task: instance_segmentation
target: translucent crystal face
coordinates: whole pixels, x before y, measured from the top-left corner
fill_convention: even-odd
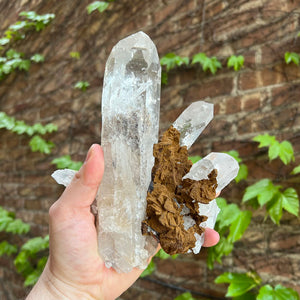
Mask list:
[[[150,256],[154,254],[157,243],[152,237],[141,235],[141,222],[145,219],[146,197],[148,188],[151,182],[151,172],[154,164],[153,151],[153,144],[157,143],[158,138],[161,72],[159,60],[156,48],[150,38],[143,32],[139,32],[122,40],[113,48],[106,65],[102,99],[102,130],[101,143],[104,152],[105,170],[102,182],[97,194],[98,220],[97,224],[99,252],[107,267],[112,267],[119,272],[130,272],[135,266],[142,269],[146,267]],[[213,117],[213,105],[202,101],[198,101],[190,105],[172,125],[180,132],[180,145],[190,147],[195,141]],[[238,173],[238,164],[230,155],[219,153],[212,153],[192,166],[189,173],[183,177],[198,180],[206,178],[213,169],[217,169],[218,192],[225,187]],[[219,210],[216,201],[212,200],[209,204],[199,204],[199,214],[208,216],[207,221],[201,223],[201,227],[214,227]],[[52,175],[57,182],[66,186],[71,182],[75,172],[67,169],[57,171]],[[198,254],[204,241],[204,235],[195,233],[196,243],[192,251]],[[187,229],[195,224],[188,214],[188,208],[182,211],[184,219],[184,227]]]
[[[153,153],[153,144],[158,142],[158,134],[160,99],[160,65],[156,47],[146,34],[140,32],[122,40],[113,48],[106,65],[102,99],[102,127],[101,144],[103,148],[105,161],[105,171],[98,195],[98,222],[99,252],[108,267],[112,267],[121,272],[129,272],[133,267],[146,268],[148,257],[153,254],[154,246],[151,242],[152,237],[146,237],[141,235],[141,223],[145,216],[147,190],[151,181],[151,173],[154,162]]]

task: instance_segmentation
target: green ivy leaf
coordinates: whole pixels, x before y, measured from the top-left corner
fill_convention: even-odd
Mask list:
[[[254,293],[248,292],[240,296],[232,298],[234,299],[232,300],[256,300],[256,295],[252,294]],[[267,300],[266,298],[265,300]]]
[[[1,38],[0,41],[0,45],[4,46],[5,45],[9,43],[10,41],[10,39],[5,37],[6,38]]]
[[[258,148],[260,148],[272,145],[276,140],[275,136],[271,136],[267,134],[263,134],[265,135],[259,135],[255,136],[252,140],[258,142],[259,142]]]
[[[280,146],[279,157],[281,160],[285,165],[289,163],[293,160],[293,161],[295,160],[294,156],[294,152],[293,147],[291,143],[287,141],[284,141],[280,143]]]
[[[28,255],[27,252],[23,251],[20,251],[16,258],[15,257],[14,263],[18,272],[25,276],[26,276],[33,272],[34,269],[28,259]]]
[[[26,277],[24,284],[25,287],[29,286],[33,286],[38,280],[41,274],[42,273],[45,266],[48,258],[47,257],[43,257],[38,261],[37,266],[37,268],[31,273],[27,276]]]
[[[267,211],[270,216],[272,220],[275,224],[279,225],[280,220],[282,216],[282,203],[281,194],[279,191],[272,199],[271,201],[267,203],[266,207]]]
[[[299,64],[300,58],[299,54],[298,54],[294,52],[286,52],[285,55],[285,60],[286,64],[288,64],[292,62],[298,66]]]
[[[296,166],[292,171],[291,174],[295,175],[300,173],[300,165]],[[0,129],[1,127],[1,123],[0,124]],[[0,121],[1,122],[1,118]]]
[[[14,219],[11,216],[5,215],[1,216],[0,217],[0,232],[2,231],[6,231],[7,226],[12,222],[13,222]]]
[[[192,295],[190,292],[186,292],[184,293],[179,295],[173,300],[196,300]]]
[[[14,219],[16,220],[11,221],[7,226],[5,231],[7,232],[11,232],[15,234],[20,234],[27,233],[30,229],[30,225],[26,223],[19,219]]]
[[[250,272],[243,274],[226,272],[222,274],[215,279],[215,283],[229,283],[229,286],[226,295],[226,297],[235,297],[240,296],[257,286],[261,283],[261,279],[256,273]]]
[[[236,204],[230,204],[222,208],[217,218],[218,224],[218,228],[221,229],[224,227],[228,226],[238,218],[240,213],[240,210]],[[219,203],[218,201],[217,204]]]
[[[250,200],[250,199],[257,198],[259,204],[262,206],[271,200],[281,187],[282,186],[274,186],[270,179],[262,179],[256,183],[246,188],[242,201],[242,202],[246,202]]]
[[[156,268],[156,266],[153,260],[151,260],[151,261],[148,265],[147,267],[140,276],[142,278],[152,274],[155,270]]]
[[[24,244],[22,245],[21,249],[22,251],[26,251],[32,255],[33,254],[38,253],[38,252],[49,248],[49,237],[48,235],[43,238],[41,237],[37,237],[30,239]]]
[[[297,292],[290,288],[285,287],[277,284],[274,290],[270,285],[266,285],[264,286],[260,288],[258,296],[257,295],[257,300],[299,300],[299,295]]]
[[[31,62],[32,61],[37,63],[44,62],[45,59],[43,55],[39,54],[33,54],[35,55],[31,56],[30,60],[31,58]]]
[[[23,57],[23,53],[18,52],[13,49],[9,49],[6,53],[6,57],[9,59],[12,59],[19,58]]]
[[[102,1],[94,1],[94,2],[90,4],[87,6],[87,10],[88,14],[90,14],[94,11],[97,10],[101,13],[103,12],[108,8],[109,4],[109,3]]]
[[[65,155],[60,157],[59,157],[52,160],[51,163],[56,165],[58,167],[56,168],[62,169],[67,168],[75,170],[79,170],[83,163],[79,161],[73,161],[69,155]]]
[[[168,76],[167,72],[163,71],[161,73],[161,84],[163,85],[167,85],[168,83]]]
[[[193,164],[194,164],[203,158],[200,156],[192,156],[188,158]]]
[[[79,89],[83,91],[86,91],[89,86],[90,86],[89,82],[85,81],[81,81],[77,82],[74,86],[74,88]]]
[[[241,164],[239,170],[238,174],[235,179],[235,180],[237,183],[241,181],[242,180],[246,180],[248,176],[248,169],[247,165],[243,164]]]
[[[9,26],[9,30],[16,31],[23,29],[25,26],[26,28],[27,22],[25,21],[18,21],[14,24]]]
[[[228,68],[233,67],[235,71],[239,71],[244,65],[244,57],[241,55],[237,56],[233,55],[229,57],[227,62],[227,66]]]
[[[160,63],[162,66],[166,66],[166,68],[167,72],[176,67],[177,66],[188,65],[189,63],[189,58],[187,57],[181,57],[173,53],[168,53],[160,59]]]
[[[296,216],[298,216],[299,212],[299,199],[296,190],[293,188],[288,188],[282,193],[280,193],[280,195],[282,203],[282,207],[287,211],[292,214]]]
[[[72,51],[71,53],[70,51],[70,57],[74,58],[79,60],[80,58],[80,53],[76,51]]]
[[[15,125],[15,120],[14,118],[9,116],[5,113],[4,112],[0,112],[0,129],[3,128],[7,129],[8,130],[12,130]]]
[[[203,72],[204,71],[211,70],[209,71],[213,74],[215,74],[217,70],[218,69],[222,68],[221,62],[214,56],[212,57],[207,57],[205,53],[199,53],[193,56],[192,64],[199,63],[202,65]]]
[[[18,250],[17,246],[11,244],[6,241],[4,241],[0,243],[0,256],[2,256],[6,254],[6,255],[10,256],[12,254],[17,253],[17,248]]]
[[[250,211],[241,211],[238,216],[232,223],[230,226],[230,232],[228,236],[228,240],[231,242],[234,242],[240,239],[250,224],[252,215]]]
[[[49,154],[51,153],[51,149],[55,146],[51,141],[47,141],[42,138],[38,135],[36,135],[30,140],[29,144],[33,152],[37,152],[37,151],[42,153]]]
[[[269,147],[268,154],[269,159],[272,160],[273,160],[279,156],[280,150],[280,143],[278,141],[274,141]]]
[[[233,249],[233,243],[231,242],[223,236],[221,236],[219,242],[214,246],[209,248],[208,251],[207,265],[209,269],[213,269],[214,265],[215,260],[216,261],[221,264],[222,264],[222,260],[221,260],[224,255],[227,255],[231,253]]]

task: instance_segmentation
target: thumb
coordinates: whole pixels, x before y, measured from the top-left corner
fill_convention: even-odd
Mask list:
[[[104,163],[103,152],[101,146],[97,144],[93,144],[90,148],[87,155],[84,163],[80,169],[75,175],[71,183],[67,186],[65,190],[59,199],[60,204],[74,208],[90,208],[90,206],[93,202],[96,196],[98,188],[101,182],[104,170]]]

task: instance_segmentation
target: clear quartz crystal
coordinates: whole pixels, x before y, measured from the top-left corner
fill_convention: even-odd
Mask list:
[[[156,246],[152,237],[141,235],[141,222],[145,219],[147,190],[151,181],[151,173],[154,162],[153,151],[153,144],[158,141],[160,94],[161,72],[159,59],[156,48],[150,38],[144,32],[139,32],[122,40],[113,48],[106,64],[102,100],[102,128],[101,143],[103,148],[105,161],[105,169],[103,179],[98,194],[98,230],[99,252],[107,267],[112,267],[119,272],[130,272],[134,267],[145,268],[149,257],[154,251]]]
[[[180,133],[180,142],[181,146],[185,145],[189,149],[211,120],[212,120],[213,116],[213,104],[202,101],[198,101],[189,105],[176,120],[173,125]]]
[[[182,179],[190,178],[188,179],[198,180],[207,179],[212,170],[217,169],[217,180],[218,186],[216,190],[217,194],[219,192],[234,179],[237,175],[239,170],[239,166],[236,160],[228,154],[212,152],[202,159],[193,165],[188,174],[186,174]],[[208,217],[206,221],[201,223],[200,225],[205,228],[207,227],[212,229],[214,228],[217,217],[220,210],[215,199],[206,204],[199,203],[199,215],[204,215]],[[195,254],[199,252],[204,241],[203,237],[195,234],[196,240],[196,244],[193,250]]]
[[[239,166],[236,160],[228,154],[212,152],[204,158],[193,165],[188,174],[183,177],[183,179],[190,178],[188,179],[198,180],[207,179],[212,170],[217,169],[217,180],[218,186],[216,190],[217,194],[219,192],[235,178],[238,173]],[[187,107],[172,125],[180,132],[180,145],[188,148],[192,145],[208,124],[213,119],[213,104],[208,103],[201,101],[192,103],[189,107]],[[202,227],[214,228],[217,217],[220,210],[215,200],[213,200],[208,204],[199,203],[199,214],[209,217],[206,221],[201,223]],[[204,235],[195,234],[196,242],[195,246],[192,250],[195,254],[199,253],[204,241]],[[187,215],[183,215],[185,229],[190,228],[194,223],[192,218]]]

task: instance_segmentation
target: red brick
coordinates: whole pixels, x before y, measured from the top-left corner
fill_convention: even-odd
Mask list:
[[[207,97],[214,97],[222,95],[227,95],[231,93],[233,86],[233,82],[232,78],[225,78],[221,79],[215,79],[211,81],[209,81],[204,84],[204,83],[192,85],[188,90],[186,95],[185,96],[186,101],[190,101],[189,102],[198,100],[202,100],[206,98]]]
[[[284,82],[287,80],[285,76],[284,75],[282,68],[279,66],[277,66],[271,69],[265,69],[260,71],[256,71],[244,72],[240,74],[239,79],[239,89],[244,90],[253,89],[261,87],[264,87]]]
[[[276,106],[292,104],[292,103],[296,103],[299,101],[300,97],[300,83],[293,85],[287,85],[272,89],[272,105]]]
[[[231,114],[236,113],[241,111],[241,97],[232,97],[227,99],[226,100],[226,114]]]

